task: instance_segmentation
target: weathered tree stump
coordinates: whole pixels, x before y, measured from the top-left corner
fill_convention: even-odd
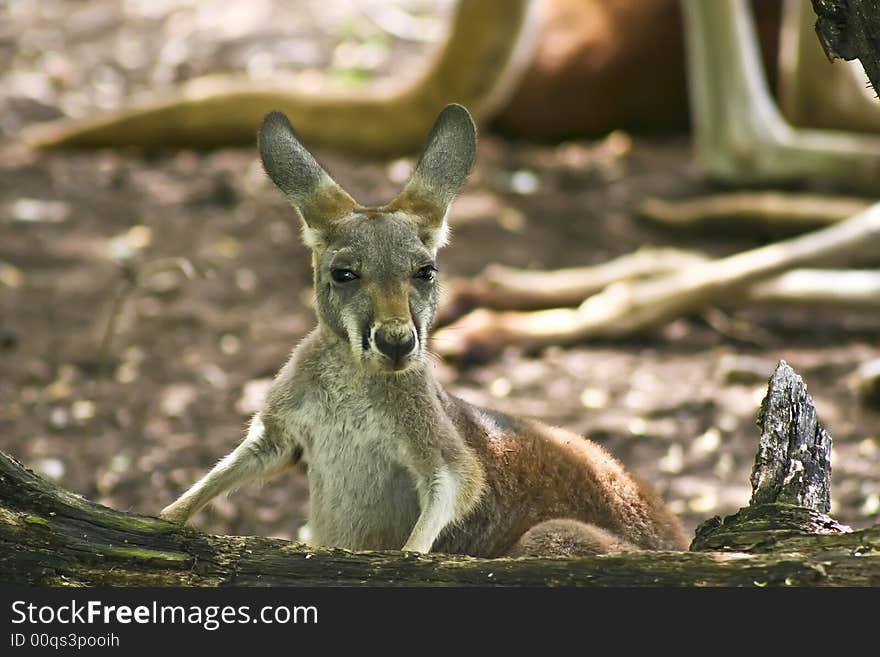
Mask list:
[[[807,507],[823,513],[830,511],[831,493],[830,483],[831,467],[830,459],[831,438],[818,421],[817,413],[803,381],[785,361],[781,361],[768,385],[768,392],[760,409],[758,423],[761,428],[761,437],[751,480],[753,491],[750,506],[777,502]]]
[[[260,537],[214,536],[151,517],[114,510],[86,500],[41,478],[7,455],[0,452],[0,583],[36,585],[107,586],[314,586],[318,585],[429,586],[880,586],[880,524],[853,533],[817,509],[827,509],[829,438],[819,424],[801,378],[782,362],[771,380],[761,414],[762,438],[753,479],[756,485],[752,505],[727,518],[714,518],[700,526],[690,552],[642,552],[569,559],[482,559],[440,554],[421,555],[398,552],[356,552],[311,548],[297,543]]]
[[[800,545],[798,538],[807,538],[807,545],[811,544],[812,537],[852,531],[826,515],[830,509],[831,437],[819,422],[815,408],[802,379],[785,361],[780,361],[768,384],[768,392],[760,407],[757,423],[762,432],[751,477],[753,491],[749,506],[726,519],[714,518],[698,527],[692,549],[705,550],[764,552],[769,550],[792,549]]]

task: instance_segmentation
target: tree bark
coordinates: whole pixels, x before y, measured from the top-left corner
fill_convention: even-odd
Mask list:
[[[762,403],[758,421],[762,431],[751,480],[753,491],[750,505],[778,502],[810,508],[822,513],[828,513],[831,501],[830,465],[831,437],[820,423],[814,406],[803,381],[785,361],[781,361],[770,381],[767,395]]]
[[[0,452],[0,582],[7,584],[93,586],[278,586],[353,585],[386,586],[880,586],[880,524],[854,533],[815,509],[777,502],[755,503],[732,516],[708,520],[698,530],[690,552],[642,552],[569,559],[482,559],[440,554],[422,555],[398,552],[352,552],[334,549],[313,549],[298,543],[259,537],[213,536],[155,518],[103,507],[44,480],[7,455]],[[771,393],[763,408],[766,426],[797,407],[800,417],[815,416],[809,396],[790,394],[804,384],[787,366],[780,365],[771,382]],[[784,431],[767,432],[767,444],[776,440],[783,479],[800,452],[782,449],[782,444],[799,444],[800,436],[817,436],[818,423],[792,421]],[[827,459],[816,459],[816,477],[827,474]],[[795,488],[802,491],[810,489],[816,478],[803,478]],[[822,501],[822,495],[809,498],[796,494],[783,499]]]
[[[816,31],[820,42],[829,58],[839,57],[845,60],[859,59],[875,91],[880,83],[880,44],[877,39],[880,29],[880,5],[874,0],[812,0],[813,9],[817,16]]]

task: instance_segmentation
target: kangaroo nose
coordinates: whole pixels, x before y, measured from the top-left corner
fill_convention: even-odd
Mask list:
[[[402,359],[414,350],[416,337],[414,332],[409,324],[384,324],[375,331],[374,339],[377,350],[389,358],[396,366]]]

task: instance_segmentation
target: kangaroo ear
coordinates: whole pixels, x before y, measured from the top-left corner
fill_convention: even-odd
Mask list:
[[[280,188],[290,202],[300,213],[306,225],[304,233],[308,246],[314,246],[331,226],[349,213],[357,204],[324,170],[300,142],[286,116],[281,112],[273,111],[266,116],[259,131],[258,147],[265,170],[276,186]]]
[[[417,217],[422,240],[430,248],[438,248],[446,243],[447,231],[446,217],[449,206],[470,172],[475,160],[477,137],[476,127],[468,111],[462,105],[450,104],[441,111],[430,133],[423,153],[412,176],[399,196],[389,205],[389,209],[403,211]]]

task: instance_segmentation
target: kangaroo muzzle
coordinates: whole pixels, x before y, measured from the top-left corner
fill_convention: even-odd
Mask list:
[[[408,358],[416,349],[417,341],[415,329],[411,322],[403,320],[392,320],[373,326],[373,343],[377,351],[389,359],[393,369],[400,369],[406,362]]]

